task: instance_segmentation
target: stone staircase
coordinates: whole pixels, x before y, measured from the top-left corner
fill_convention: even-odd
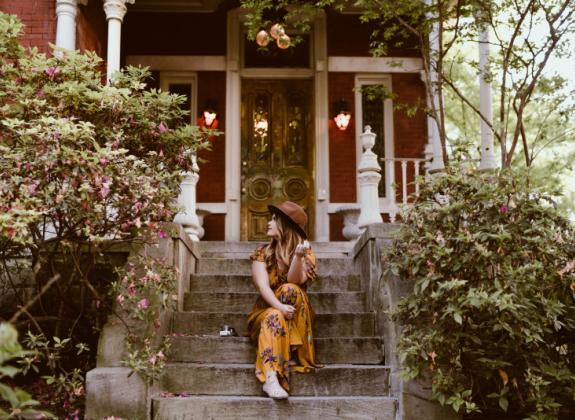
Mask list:
[[[323,243],[311,244],[318,257],[318,280],[307,290],[316,315],[314,334],[318,362],[326,365],[315,373],[291,375],[291,392],[289,400],[277,401],[265,397],[254,374],[255,349],[247,336],[246,316],[258,296],[251,279],[249,255],[258,243],[205,242],[200,245],[202,253],[197,272],[192,275],[189,292],[185,295],[184,311],[175,313],[172,320],[172,345],[169,356],[169,362],[159,384],[161,392],[152,399],[152,410],[154,419],[357,419],[395,420],[397,416],[397,400],[389,395],[389,368],[384,364],[383,343],[375,334],[375,314],[366,311],[365,293],[361,291],[361,281],[348,254],[351,243]],[[223,323],[233,326],[240,336],[219,338],[218,333]]]

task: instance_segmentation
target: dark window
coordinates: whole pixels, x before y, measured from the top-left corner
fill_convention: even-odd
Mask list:
[[[384,99],[380,97],[372,98],[362,92],[362,121],[363,125],[362,129],[367,125],[371,126],[371,131],[377,135],[374,148],[372,150],[380,159],[385,158],[384,119]],[[385,181],[386,167],[387,163],[381,161],[382,170],[381,174],[382,178],[379,184],[379,197],[386,197],[385,186]]]

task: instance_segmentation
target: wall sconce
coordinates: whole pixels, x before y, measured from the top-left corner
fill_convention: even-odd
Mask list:
[[[342,99],[334,103],[334,120],[339,130],[344,131],[346,130],[349,124],[351,117],[351,113],[347,110],[349,109],[347,103],[344,99]]]
[[[208,100],[210,101],[206,101],[205,105],[203,109],[202,114],[199,120],[199,125],[205,127],[209,129],[216,129],[218,125],[216,106],[215,101]]]

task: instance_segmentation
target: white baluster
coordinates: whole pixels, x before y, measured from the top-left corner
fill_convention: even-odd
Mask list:
[[[395,160],[390,158],[387,162],[389,175],[390,194],[389,199],[390,210],[389,212],[390,218],[390,222],[395,222],[397,217],[396,198],[395,181],[394,183],[395,177]]]
[[[419,196],[419,189],[420,187],[418,178],[420,174],[420,164],[419,160],[414,160],[414,164],[415,178],[415,192],[416,196]]]
[[[380,213],[379,204],[378,185],[381,179],[381,168],[378,162],[377,156],[371,149],[374,147],[376,134],[371,132],[371,126],[365,126],[365,132],[360,135],[362,146],[364,150],[358,166],[358,177],[360,193],[360,200],[361,210],[357,225],[361,228],[365,228],[367,225],[377,223],[384,223]]]
[[[192,170],[186,173],[181,186],[181,191],[178,197],[178,204],[181,210],[175,217],[174,222],[182,225],[192,241],[198,242],[203,235],[203,229],[200,224],[196,211],[196,187],[199,180],[199,168],[195,153],[192,157]]]
[[[404,205],[407,204],[407,161],[405,160],[401,160],[402,180],[402,202]]]

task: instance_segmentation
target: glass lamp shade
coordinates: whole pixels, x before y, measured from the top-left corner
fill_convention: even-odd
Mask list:
[[[338,129],[343,131],[346,130],[349,124],[351,118],[351,114],[349,112],[345,111],[340,111],[334,118],[334,120]]]
[[[213,123],[217,123],[217,114],[216,112],[212,112],[209,110],[207,110],[203,112],[203,114],[205,127],[210,128],[215,124]]]
[[[278,48],[282,49],[286,49],[289,48],[290,44],[291,41],[289,36],[287,34],[283,34],[276,40]]]
[[[265,47],[269,44],[270,40],[270,36],[267,31],[263,30],[262,30],[257,33],[256,38],[256,43],[261,47]]]
[[[270,29],[270,33],[273,38],[277,40],[283,35],[285,34],[285,31],[282,25],[278,23],[275,23]]]

